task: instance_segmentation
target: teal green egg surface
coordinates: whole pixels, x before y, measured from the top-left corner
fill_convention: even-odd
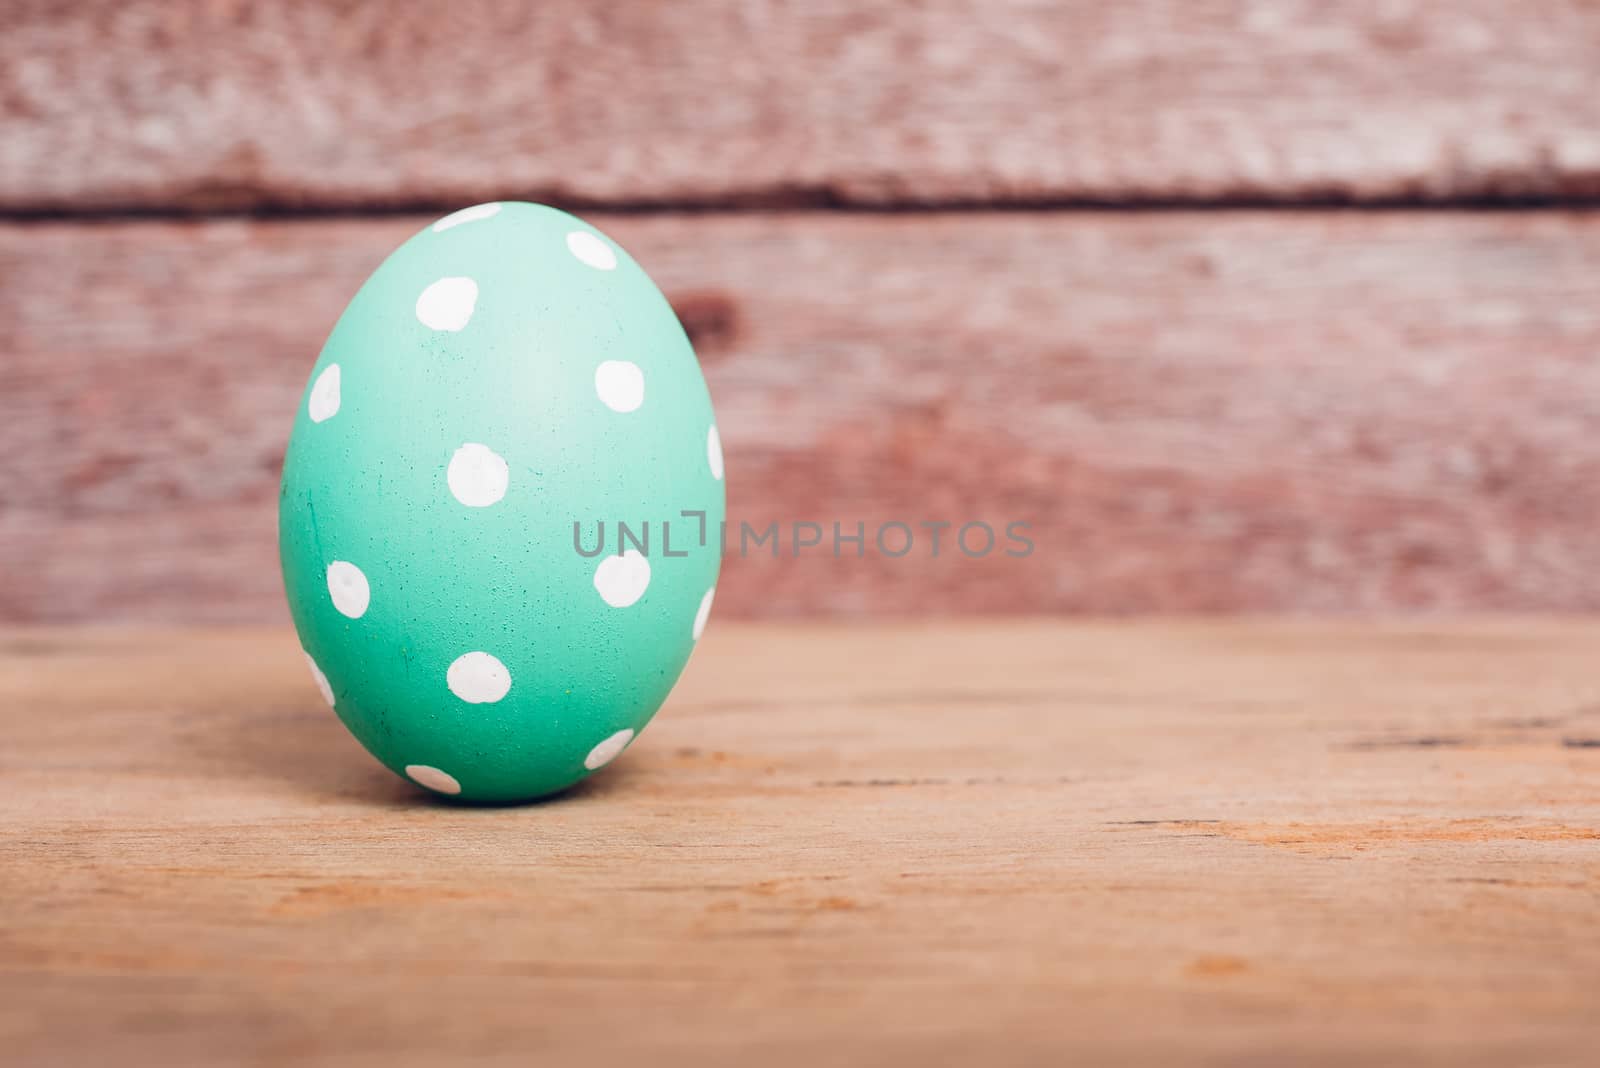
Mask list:
[[[609,763],[626,749],[662,705],[706,626],[718,573],[724,501],[722,453],[709,396],[690,343],[664,296],[627,253],[591,225],[547,206],[510,202],[470,207],[427,226],[390,255],[352,298],[313,368],[286,453],[280,497],[278,540],[288,601],[312,677],[343,723],[381,763],[425,788],[478,801],[516,801],[556,792]]]

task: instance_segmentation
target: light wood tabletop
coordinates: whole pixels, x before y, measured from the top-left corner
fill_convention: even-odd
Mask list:
[[[438,801],[377,766],[322,705],[289,631],[0,631],[0,1042],[7,1064],[552,1064],[1283,1063],[1594,1064],[1600,1032],[1600,623],[1509,621],[1475,623],[998,623],[844,626],[714,625],[661,716],[616,766],[554,801],[488,809]]]

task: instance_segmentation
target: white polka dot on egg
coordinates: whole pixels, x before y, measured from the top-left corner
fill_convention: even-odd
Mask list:
[[[435,767],[415,764],[405,766],[406,775],[420,785],[439,793],[453,796],[461,793],[461,785],[453,776]]]
[[[697,641],[701,638],[709,618],[715,592],[715,586],[703,596],[693,621],[692,634],[693,639]]]
[[[506,495],[509,479],[509,469],[505,460],[486,446],[478,443],[465,443],[454,452],[447,469],[447,484],[452,494],[459,503],[472,508],[484,508],[499,502]]]
[[[339,410],[341,402],[341,370],[339,364],[335,363],[325,368],[317,377],[311,389],[308,400],[308,414],[313,423],[321,423],[334,416]]]
[[[645,382],[642,370],[633,362],[612,360],[603,362],[596,368],[594,382],[597,395],[606,406],[616,412],[627,413],[637,410],[644,401]]]
[[[485,203],[461,209],[436,221],[431,228],[433,232],[442,232],[463,224],[493,217],[501,211],[501,203]]]
[[[313,677],[315,683],[322,697],[331,709],[335,706],[335,697],[330,683],[326,675],[308,652],[302,650],[305,661]]]
[[[610,554],[600,563],[595,572],[593,582],[602,599],[611,607],[624,608],[635,604],[645,593],[650,581],[651,571],[648,559],[636,549],[630,549],[621,555]]]
[[[483,651],[473,651],[459,657],[447,668],[447,684],[452,693],[465,702],[478,704],[499,702],[509,691],[512,682],[509,671],[499,659]]]
[[[567,234],[566,241],[568,249],[579,261],[592,268],[605,271],[613,270],[617,264],[616,254],[612,247],[603,239],[588,231],[574,231]]]
[[[415,312],[417,319],[432,330],[444,332],[459,332],[468,324],[474,312],[478,295],[478,287],[473,279],[466,277],[445,277],[434,282],[425,288],[416,300]]]
[[[334,561],[327,567],[326,578],[331,599],[337,611],[350,618],[361,618],[369,608],[371,594],[369,582],[359,567],[346,561]]]
[[[713,478],[720,481],[724,476],[724,467],[723,454],[719,431],[714,424],[709,430],[707,438],[707,455],[709,468]]]
[[[635,732],[631,729],[624,729],[611,735],[593,747],[585,759],[585,767],[590,770],[596,770],[610,763],[624,750],[634,737]]]

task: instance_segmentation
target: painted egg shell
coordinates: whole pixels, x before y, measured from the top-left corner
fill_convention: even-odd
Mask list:
[[[393,253],[362,286],[340,318],[313,369],[287,450],[280,497],[280,553],[289,607],[316,686],[355,737],[388,768],[433,791],[483,801],[519,801],[558,791],[613,760],[634,740],[663,703],[704,629],[718,572],[724,504],[722,454],[709,396],[689,341],[666,300],[642,269],[611,239],[571,215],[531,203],[499,203],[467,208],[427,226]]]

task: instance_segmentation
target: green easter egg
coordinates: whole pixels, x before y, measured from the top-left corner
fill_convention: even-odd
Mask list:
[[[721,447],[705,382],[688,339],[669,305],[644,271],[613,241],[573,216],[538,204],[498,203],[467,208],[426,227],[394,252],[361,287],[335,326],[314,368],[289,441],[280,493],[279,545],[288,602],[313,678],[343,723],[382,764],[430,790],[485,802],[524,800],[558,791],[615,759],[649,722],[678,678],[706,624],[719,568],[724,495]]]

